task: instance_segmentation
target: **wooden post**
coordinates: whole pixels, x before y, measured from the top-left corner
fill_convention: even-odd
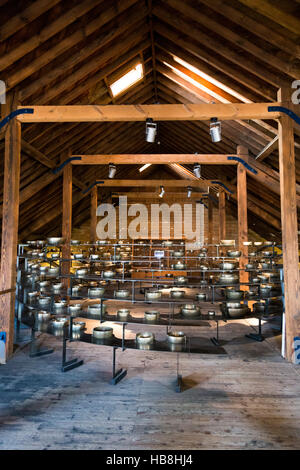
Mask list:
[[[223,239],[226,239],[226,196],[225,192],[221,190],[219,193],[219,241]]]
[[[300,318],[299,267],[298,237],[296,195],[295,162],[293,122],[288,116],[284,115],[279,120],[279,158],[280,180],[281,210],[283,260],[284,274],[285,317],[286,325],[286,358],[290,361],[295,361],[293,352],[294,338],[299,335]],[[282,104],[282,106],[288,107],[290,103],[291,89],[279,89],[278,95],[278,99]]]
[[[62,223],[62,236],[65,241],[62,250],[62,257],[66,259],[71,257],[71,246],[70,244],[72,228],[72,164],[68,164],[64,167],[63,174],[63,200]],[[70,274],[70,262],[62,262],[62,274]],[[68,279],[64,279],[63,283],[66,288],[68,287],[70,283]]]
[[[0,291],[13,290],[0,296],[0,331],[6,332],[6,346],[5,361],[11,356],[13,351],[14,329],[15,296],[16,274],[16,264],[18,233],[19,203],[20,167],[21,153],[21,124],[14,118],[7,126],[5,136],[4,177],[3,200],[2,229],[1,266]],[[6,115],[17,108],[18,104],[17,99],[17,94],[7,96],[7,104],[5,105],[3,114]]]
[[[96,215],[97,209],[98,200],[97,195],[97,186],[94,186],[91,191],[91,199],[90,220],[90,242],[95,243],[97,239],[96,229],[97,223],[97,213]]]
[[[211,199],[209,197],[208,200],[208,245],[212,245],[213,241],[213,204]],[[211,256],[212,252],[212,246],[210,246],[208,250],[208,252]]]
[[[247,174],[246,169],[243,164],[239,163],[237,167],[237,192],[238,214],[238,239],[239,249],[242,253],[239,259],[239,265],[240,269],[244,269],[248,261],[248,247],[243,244],[243,242],[248,241],[248,229],[247,206]],[[237,146],[237,154],[242,158],[248,156],[248,148],[241,146]],[[248,282],[249,278],[248,274],[244,271],[240,271],[240,282]],[[249,290],[246,286],[241,286],[241,290]]]

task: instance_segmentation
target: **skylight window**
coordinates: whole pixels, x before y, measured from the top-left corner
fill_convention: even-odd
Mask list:
[[[141,63],[140,63],[136,65],[136,66],[123,76],[112,84],[110,87],[112,94],[114,97],[118,95],[123,92],[143,78],[143,67]]]

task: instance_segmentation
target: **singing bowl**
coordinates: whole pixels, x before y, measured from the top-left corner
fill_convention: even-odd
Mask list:
[[[174,281],[176,282],[174,283],[181,285],[181,284],[185,284],[189,281],[188,280],[186,277],[182,276],[178,276],[176,277],[175,277]]]
[[[75,253],[74,255],[74,259],[79,260],[83,259],[85,258],[85,254],[83,253]]]
[[[172,246],[173,244],[173,242],[169,240],[166,240],[162,242],[162,245],[167,246]]]
[[[49,245],[53,245],[54,246],[62,244],[64,241],[65,240],[61,237],[51,237],[47,238],[47,241]]]
[[[138,345],[150,345],[154,343],[155,337],[153,333],[147,332],[140,332],[136,334],[136,341]]]
[[[51,259],[57,259],[61,256],[60,255],[59,253],[51,253]]]
[[[54,302],[54,308],[56,309],[60,309],[66,306],[67,305],[67,301],[65,300],[59,300],[61,301]]]
[[[205,293],[197,293],[195,296],[196,300],[201,301],[206,301],[206,297],[207,297]]]
[[[39,296],[39,292],[37,291],[31,291],[33,292],[28,292],[28,294],[27,294],[30,299],[34,298],[38,296]]]
[[[186,269],[186,264],[178,262],[179,263],[172,264],[172,269],[177,270],[182,270]]]
[[[90,257],[91,260],[98,260],[99,258],[99,254],[91,254]]]
[[[185,295],[185,291],[181,290],[172,290],[170,293],[171,298],[178,299],[183,298]]]
[[[43,297],[40,297],[38,301],[41,306],[45,306],[49,304],[51,300],[51,298],[47,296]]]
[[[68,319],[65,317],[56,317],[51,320],[53,326],[59,328],[60,328],[68,324]]]
[[[71,304],[73,305],[69,305],[69,310],[72,316],[73,315],[79,313],[81,310],[81,304]]]
[[[88,311],[89,315],[94,316],[98,318],[100,314],[101,310],[101,304],[94,304],[88,306]],[[105,314],[107,311],[107,306],[103,304],[102,305],[102,314]]]
[[[117,319],[121,321],[126,321],[130,316],[130,310],[128,309],[119,309],[117,312]]]
[[[151,310],[153,311],[145,311],[144,314],[144,320],[147,322],[153,322],[158,320],[159,318],[160,312],[155,310]]]
[[[226,306],[227,308],[231,308],[235,309],[237,308],[241,308],[241,304],[240,302],[226,301]]]
[[[85,277],[83,276],[87,275],[88,271],[86,268],[79,268],[81,269],[77,269],[76,272],[76,276],[79,277]]]
[[[249,310],[247,306],[242,306],[244,307],[236,308],[227,308],[227,312],[228,316],[232,318],[236,318],[246,316],[249,312]]]
[[[49,321],[51,317],[51,315],[50,313],[46,311],[40,310],[35,313],[35,318],[39,321]]]
[[[48,275],[53,276],[57,276],[59,273],[59,268],[57,267],[50,267],[48,270]]]
[[[227,255],[228,257],[233,258],[240,257],[241,255],[241,251],[233,251],[229,250],[228,252],[227,250]]]
[[[115,275],[116,274],[115,271],[111,270],[107,270],[109,271],[104,271],[103,273],[103,277],[106,278],[113,278]]]
[[[237,268],[237,263],[229,262],[223,262],[219,264],[219,269],[226,271],[228,271],[233,270]]]
[[[80,243],[80,240],[77,240],[73,239],[71,241],[71,245],[80,245],[81,241]]]
[[[93,329],[93,337],[97,339],[108,339],[113,337],[113,328],[105,326],[98,326]]]
[[[174,251],[173,253],[173,257],[176,258],[180,258],[184,256],[184,252],[182,251]]]
[[[218,283],[221,284],[234,284],[238,282],[238,280],[239,280],[237,275],[229,274],[221,274],[218,278]]]
[[[186,304],[181,307],[181,314],[186,317],[194,317],[199,315],[200,314],[200,310],[197,305],[191,304]]]
[[[180,331],[173,331],[167,333],[167,339],[169,343],[174,343],[179,344],[184,343],[186,339],[184,332]]]
[[[122,299],[127,299],[129,297],[130,293],[130,291],[125,289],[121,289],[123,290],[115,290],[114,293],[115,298]]]
[[[226,299],[231,300],[242,300],[244,296],[244,291],[240,290],[238,290],[226,289],[225,296],[226,294]]]
[[[148,300],[156,300],[160,299],[162,295],[160,291],[150,291],[145,293],[145,298]]]
[[[61,283],[56,283],[52,285],[52,287],[53,291],[57,293],[60,292],[61,288],[62,289],[63,284]]]
[[[86,325],[86,323],[81,321],[77,322],[73,322],[72,324],[72,328],[73,332],[77,332],[84,329]]]
[[[88,296],[92,298],[98,297],[102,297],[105,291],[105,288],[101,287],[92,287],[88,289]]]

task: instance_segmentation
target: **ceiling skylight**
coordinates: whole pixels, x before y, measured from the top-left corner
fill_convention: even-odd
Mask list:
[[[112,84],[110,86],[111,92],[114,97],[118,95],[123,92],[143,78],[143,67],[141,63],[140,63],[136,65],[136,66],[123,76]]]

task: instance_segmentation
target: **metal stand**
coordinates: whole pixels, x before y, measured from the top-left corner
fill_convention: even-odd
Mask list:
[[[67,337],[65,329],[64,330],[63,337],[63,341],[62,360],[62,365],[61,370],[62,372],[66,372],[73,369],[78,367],[82,365],[84,361],[82,360],[78,360],[77,358],[67,361],[66,360],[66,343],[68,338]]]
[[[220,346],[219,339],[219,322],[220,321],[216,320],[216,337],[212,337],[211,339],[212,343],[216,346]]]
[[[182,376],[183,375],[179,374],[179,353],[177,353],[177,376],[175,390],[177,393],[181,393],[183,390],[183,381]]]
[[[246,337],[256,341],[259,342],[265,341],[264,340],[264,336],[263,338],[262,331],[261,319],[259,316],[258,333],[252,333],[245,335]]]
[[[32,357],[37,357],[50,354],[54,352],[54,349],[41,349],[37,348],[36,344],[35,331],[34,327],[33,326],[31,333],[30,353],[29,356]]]
[[[110,382],[110,384],[115,385],[123,379],[127,374],[127,370],[122,368],[120,369],[116,372],[116,350],[119,348],[115,346],[113,348],[113,369],[112,378]]]

